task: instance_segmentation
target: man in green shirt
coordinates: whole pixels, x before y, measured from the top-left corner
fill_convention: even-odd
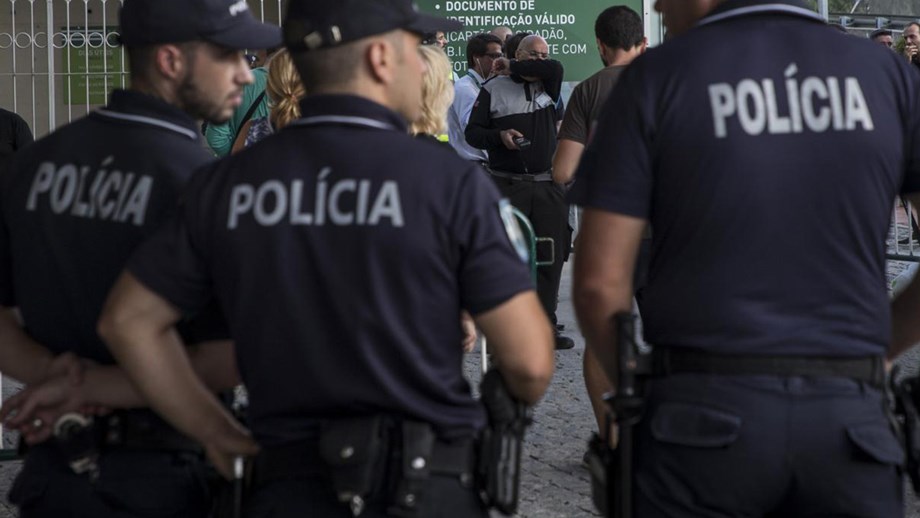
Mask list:
[[[228,122],[218,125],[208,125],[205,131],[205,135],[208,145],[218,157],[229,155],[239,130],[245,124],[248,113],[249,119],[253,119],[267,116],[269,112],[269,101],[268,96],[264,95],[266,87],[268,74],[267,67],[260,67],[252,70],[254,82],[244,87],[242,102]],[[256,101],[259,103],[254,111],[249,112]],[[275,48],[268,51],[269,56],[273,55]]]

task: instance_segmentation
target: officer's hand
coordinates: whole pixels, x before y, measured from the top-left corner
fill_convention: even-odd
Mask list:
[[[616,449],[618,442],[618,427],[615,423],[611,423],[608,429],[607,437],[608,439],[608,444],[611,449]]]
[[[462,342],[463,351],[466,353],[472,352],[476,342],[477,337],[478,337],[475,323],[470,315],[464,310],[461,315],[461,325],[464,335]]]
[[[519,150],[519,148],[513,139],[519,137],[523,137],[523,134],[513,129],[500,131],[501,139],[506,148],[510,150]]]
[[[8,427],[19,431],[27,444],[35,444],[47,440],[53,432],[54,424],[62,415],[72,412],[79,412],[85,405],[84,396],[80,386],[75,386],[68,375],[62,375],[37,385],[29,386],[5,401],[0,409],[0,417]]]
[[[55,357],[47,364],[42,381],[45,381],[62,376],[66,376],[74,386],[82,383],[84,371],[92,362],[82,359],[71,352],[66,352]]]
[[[217,471],[225,478],[231,481],[234,477],[234,459],[240,456],[247,458],[253,457],[258,453],[260,448],[246,429],[237,423],[233,422],[226,425],[223,430],[212,439],[203,444],[207,455]]]

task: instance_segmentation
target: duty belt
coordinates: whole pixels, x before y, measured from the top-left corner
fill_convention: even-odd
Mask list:
[[[141,449],[171,451],[183,451],[200,453],[202,450],[199,444],[192,439],[184,435],[151,411],[143,409],[136,410],[119,410],[105,417],[97,418],[98,433],[100,434],[101,444],[108,447],[121,447],[131,449]]]
[[[329,476],[329,469],[321,457],[318,440],[307,440],[279,446],[263,448],[255,458],[251,475],[251,487],[257,488],[269,483],[293,478]],[[455,476],[466,482],[465,477],[472,477],[475,472],[475,441],[471,439],[448,442],[436,441],[428,467],[432,475]]]
[[[173,428],[150,410],[120,410],[104,417],[98,417],[92,421],[78,414],[66,414],[60,417],[55,424],[55,434],[51,443],[76,475],[87,476],[91,483],[98,479],[100,472],[99,457],[107,452],[134,450],[154,451],[171,454],[199,456],[203,453],[199,445]],[[27,448],[20,453],[28,454]]]
[[[534,182],[534,183],[541,182],[553,182],[551,170],[530,174],[523,174],[506,172],[493,169],[488,169],[488,172],[492,175],[496,177],[517,181]]]
[[[881,356],[847,357],[770,356],[717,354],[673,347],[655,346],[652,357],[652,372],[654,376],[664,376],[681,373],[697,373],[723,375],[757,375],[847,378],[868,383],[879,388],[884,386],[885,376],[884,361]]]

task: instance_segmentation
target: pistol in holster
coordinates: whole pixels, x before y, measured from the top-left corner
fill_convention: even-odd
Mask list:
[[[618,353],[618,376],[615,394],[604,396],[611,413],[607,414],[606,431],[611,431],[611,424],[615,423],[617,432],[616,447],[611,447],[609,439],[595,433],[589,443],[588,466],[591,477],[593,502],[603,516],[611,518],[633,518],[632,499],[633,469],[633,431],[641,416],[645,402],[645,382],[652,372],[650,356],[640,354],[635,329],[636,316],[628,312],[614,314],[616,349]]]
[[[496,509],[506,515],[513,515],[518,508],[523,443],[526,430],[533,420],[532,408],[512,396],[498,370],[491,370],[484,375],[480,386],[481,400],[487,412],[488,422],[480,437],[480,450],[477,469],[481,497],[486,506]]]
[[[908,377],[897,382],[897,367],[894,368],[889,379],[889,384],[896,424],[900,431],[900,437],[906,453],[906,463],[904,467],[911,481],[915,493],[920,493],[920,376]]]

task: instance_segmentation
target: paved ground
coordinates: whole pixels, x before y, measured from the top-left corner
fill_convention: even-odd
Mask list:
[[[578,518],[598,516],[591,505],[588,474],[580,465],[587,439],[594,425],[581,376],[581,364],[584,342],[577,330],[570,299],[570,272],[567,266],[561,291],[559,319],[566,327],[567,333],[576,340],[576,349],[557,352],[557,369],[552,385],[545,398],[536,410],[535,424],[528,433],[524,462],[524,475],[522,483],[522,501],[519,517],[524,518]],[[0,494],[5,495],[19,467],[17,462],[0,463]],[[468,357],[466,367],[471,379],[478,382],[480,355],[474,352]],[[907,518],[920,518],[920,507],[912,495],[909,499]],[[9,518],[17,515],[0,501],[0,518]],[[893,265],[888,280],[892,280],[905,269],[899,265]],[[914,354],[906,363],[915,367],[920,361],[920,354]],[[4,396],[8,396],[16,388],[8,385],[4,390]]]

